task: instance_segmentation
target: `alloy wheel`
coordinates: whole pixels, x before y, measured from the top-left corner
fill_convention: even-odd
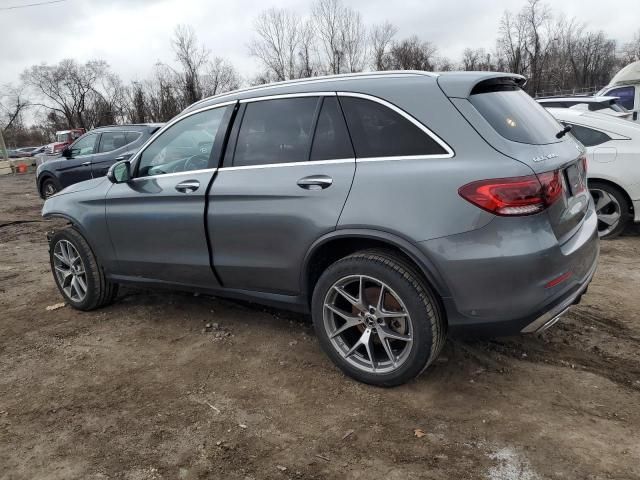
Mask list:
[[[54,271],[58,282],[67,297],[74,302],[82,302],[85,298],[87,294],[87,276],[84,264],[77,250],[72,243],[66,240],[59,240],[54,247]]]
[[[405,363],[411,351],[413,340],[413,324],[407,308],[398,294],[387,284],[373,277],[361,275],[349,275],[335,282],[325,296],[323,307],[323,324],[332,346],[348,363],[362,371],[372,373],[388,373],[398,369]]]
[[[53,195],[58,192],[57,191],[55,185],[50,181],[46,181],[44,184],[43,189],[44,197],[47,198],[51,197]]]
[[[590,192],[594,200],[598,221],[598,233],[601,238],[611,233],[617,226],[622,215],[621,207],[614,195],[602,189],[590,189]]]

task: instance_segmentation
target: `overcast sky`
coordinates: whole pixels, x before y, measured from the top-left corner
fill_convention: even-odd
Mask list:
[[[259,67],[247,51],[247,45],[252,36],[252,21],[261,10],[273,6],[290,8],[302,14],[308,13],[310,2],[297,0],[70,0],[27,8],[7,9],[11,7],[41,2],[47,0],[0,0],[0,84],[18,81],[20,73],[28,66],[42,62],[55,63],[64,58],[74,58],[80,61],[104,58],[125,81],[145,78],[156,61],[173,61],[170,40],[176,24],[189,24],[194,27],[199,38],[215,55],[228,58],[245,77],[252,77]],[[518,0],[353,0],[344,2],[361,12],[364,22],[368,25],[388,20],[398,27],[398,37],[416,35],[437,45],[440,53],[457,62],[465,47],[484,47],[490,50],[494,47],[500,17],[505,9],[518,10],[525,2]],[[564,0],[549,3],[556,14],[560,12],[586,23],[589,29],[601,29],[621,43],[631,40],[640,27],[640,0],[619,0],[608,4],[598,0]]]

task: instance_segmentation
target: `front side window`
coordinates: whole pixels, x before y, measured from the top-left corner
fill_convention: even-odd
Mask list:
[[[210,157],[218,131],[228,107],[220,107],[193,114],[179,121],[170,127],[159,136],[142,153],[140,157],[137,176],[140,177],[210,168]]]
[[[258,101],[247,103],[238,134],[233,162],[233,166],[249,166],[308,161],[313,122],[319,99],[315,97],[298,97]]]
[[[75,142],[71,147],[72,156],[74,157],[92,154],[94,151],[95,144],[96,142],[97,134],[88,134]]]
[[[102,133],[98,150],[98,153],[104,153],[112,151],[123,147],[127,145],[131,141],[127,141],[127,134],[130,132],[105,132]]]
[[[606,133],[579,125],[564,123],[565,125],[569,125],[572,127],[571,132],[575,138],[587,147],[599,145],[608,141],[612,139],[606,134]]]
[[[344,96],[339,99],[344,112],[356,155],[359,158],[429,155],[442,155],[447,153],[444,148],[422,130],[400,114],[377,102],[361,98]]]
[[[605,95],[619,98],[619,104],[626,108],[628,110],[634,110],[635,92],[635,86],[626,86],[624,87],[615,88],[608,91]]]

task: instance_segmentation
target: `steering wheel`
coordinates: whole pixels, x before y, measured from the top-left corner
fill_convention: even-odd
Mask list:
[[[206,169],[208,165],[209,161],[209,156],[202,154],[198,154],[188,158],[183,165],[183,171]]]

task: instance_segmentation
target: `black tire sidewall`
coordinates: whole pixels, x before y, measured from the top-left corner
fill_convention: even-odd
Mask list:
[[[394,386],[405,382],[418,375],[427,367],[432,355],[432,350],[435,346],[433,331],[433,322],[441,321],[432,295],[424,285],[420,284],[429,297],[426,303],[414,285],[420,281],[409,272],[411,279],[407,279],[404,275],[389,266],[377,261],[372,261],[363,257],[353,256],[339,261],[330,266],[321,276],[314,289],[312,301],[312,316],[315,330],[321,346],[334,363],[346,374],[365,383],[381,386]],[[400,296],[411,316],[413,331],[413,340],[410,354],[402,366],[392,372],[381,374],[364,372],[349,364],[332,345],[324,326],[323,312],[325,295],[335,282],[348,275],[367,275],[385,282]]]
[[[49,183],[53,185],[55,190],[54,194],[59,192],[61,189],[57,181],[52,177],[47,176],[47,177],[42,180],[41,183],[41,197],[44,199],[49,198],[46,195],[45,191],[47,183]]]
[[[99,302],[101,290],[104,287],[96,267],[97,266],[95,258],[87,243],[78,232],[72,229],[66,229],[56,232],[53,236],[50,243],[50,265],[55,284],[66,302],[75,308],[81,310],[92,310]],[[55,273],[54,262],[54,256],[55,246],[61,240],[66,240],[73,244],[80,256],[86,273],[87,289],[87,293],[85,297],[82,301],[78,302],[72,300],[67,296],[59,282]]]
[[[599,238],[604,239],[612,239],[620,235],[625,229],[630,220],[629,209],[629,203],[622,192],[617,188],[606,183],[595,181],[589,183],[589,189],[596,189],[603,190],[615,197],[620,206],[621,212],[621,216],[616,228],[607,235]]]

